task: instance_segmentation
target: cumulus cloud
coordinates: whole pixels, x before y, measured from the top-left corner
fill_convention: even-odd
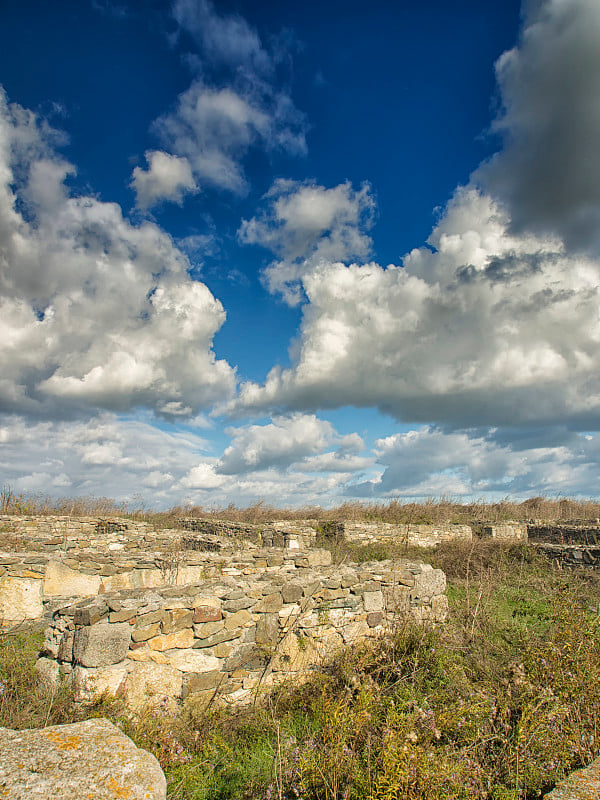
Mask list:
[[[298,155],[306,152],[306,119],[291,100],[289,91],[276,73],[277,48],[269,50],[263,46],[257,33],[240,15],[219,15],[208,0],[177,0],[173,8],[173,14],[180,27],[191,35],[199,49],[199,55],[195,62],[199,75],[177,99],[174,109],[158,118],[151,127],[164,149],[150,152],[147,170],[136,166],[131,184],[137,195],[137,205],[144,209],[164,200],[180,202],[185,193],[201,191],[210,188],[243,195],[249,190],[243,164],[244,156],[252,146]]]
[[[353,497],[429,497],[446,495],[494,498],[507,496],[522,497],[540,494],[571,496],[575,495],[592,496],[596,494],[600,471],[600,436],[577,434],[563,427],[554,429],[549,438],[528,430],[527,444],[516,446],[506,441],[506,437],[495,430],[484,432],[474,430],[445,432],[432,426],[386,437],[376,441],[374,449],[377,461],[384,469],[379,479],[347,486],[346,492]]]
[[[330,503],[342,497],[350,476],[343,466],[352,455],[364,449],[364,442],[355,434],[341,437],[329,423],[310,417],[279,419],[265,425],[231,430],[232,445],[219,456],[214,454],[212,443],[192,430],[160,430],[147,415],[124,418],[106,412],[83,421],[33,421],[18,415],[0,415],[0,485],[7,485],[17,492],[50,494],[56,496],[101,495],[128,502],[141,496],[154,507],[163,508],[178,504],[227,505],[231,502],[246,506],[262,499],[276,505],[306,505],[320,501]],[[326,463],[312,464],[312,454],[325,455]],[[369,466],[374,459],[366,457],[352,468]]]
[[[189,161],[185,158],[172,155],[159,151],[148,151],[145,155],[148,167],[147,171],[139,167],[134,168],[131,184],[136,193],[138,207],[146,209],[163,199],[178,203],[182,202],[184,194],[194,190],[196,186]]]
[[[346,437],[340,437],[331,424],[312,415],[294,414],[288,417],[277,417],[270,424],[227,429],[227,433],[233,437],[233,444],[225,450],[216,468],[220,474],[237,474],[247,472],[254,472],[274,467],[285,469],[294,464],[301,468],[305,464],[304,458],[318,454],[334,443],[339,444],[341,454],[325,453],[330,463],[336,464],[336,457],[346,457],[349,452],[364,449],[364,443],[356,434]],[[313,462],[310,467],[310,471],[315,471]]]
[[[313,410],[319,407],[376,406],[400,419],[424,422],[435,420],[459,427],[567,420],[589,427],[600,424],[600,334],[599,305],[600,264],[589,256],[569,256],[559,239],[511,234],[508,215],[488,196],[471,189],[459,190],[424,248],[413,250],[399,267],[321,262],[302,278],[307,298],[294,365],[287,369],[273,368],[262,386],[250,382],[243,385],[238,399],[228,408],[232,413],[277,408]]]
[[[204,284],[189,279],[189,262],[167,234],[150,222],[135,227],[123,218],[120,206],[87,196],[71,196],[63,181],[75,169],[56,154],[51,145],[51,132],[34,114],[16,105],[8,106],[3,92],[0,96],[0,333],[3,345],[0,355],[0,410],[65,415],[70,409],[95,408],[125,410],[141,405],[161,413],[190,413],[228,395],[234,387],[234,372],[225,361],[215,359],[211,340],[226,318],[223,309]]]
[[[312,182],[302,182],[278,179],[265,196],[267,206],[259,215],[243,221],[237,236],[244,244],[258,244],[274,252],[278,258],[265,269],[263,277],[269,291],[281,294],[290,305],[297,305],[303,298],[301,278],[321,262],[367,258],[373,243],[367,232],[373,223],[375,205],[370,186],[364,183],[359,190],[354,190],[349,181],[329,189]]]
[[[502,111],[494,126],[504,139],[503,149],[478,175],[490,191],[502,198],[510,210],[514,230],[532,229],[536,231],[558,233],[571,248],[600,247],[600,152],[597,144],[600,137],[600,6],[596,0],[546,0],[527,4],[527,12],[518,45],[502,55],[495,66],[502,103]]]

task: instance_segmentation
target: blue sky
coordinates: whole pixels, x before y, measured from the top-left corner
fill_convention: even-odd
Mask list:
[[[595,495],[600,473],[599,301],[600,135],[600,9],[593,0],[388,3],[314,3],[72,0],[55,3],[8,0],[0,13],[0,326],[5,344],[0,359],[0,480],[19,492],[142,498],[151,506],[248,504],[261,499],[278,506],[396,498]]]

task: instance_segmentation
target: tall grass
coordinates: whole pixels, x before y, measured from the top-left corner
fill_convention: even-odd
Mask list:
[[[472,545],[448,544],[421,555],[448,572],[451,613],[447,623],[434,630],[399,622],[378,641],[348,650],[301,687],[282,687],[254,708],[240,710],[185,708],[175,716],[163,708],[139,715],[129,714],[120,702],[103,699],[85,709],[72,705],[67,688],[54,694],[40,682],[32,668],[36,644],[25,638],[0,638],[0,726],[29,727],[103,714],[116,721],[140,745],[153,751],[167,773],[170,798],[180,800],[289,800],[297,797],[306,800],[430,800],[440,798],[488,800],[532,800],[572,769],[588,763],[599,754],[600,688],[600,585],[597,574],[559,571],[524,546],[482,542]]]

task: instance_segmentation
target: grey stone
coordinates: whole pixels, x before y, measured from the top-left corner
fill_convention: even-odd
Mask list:
[[[303,588],[300,584],[289,582],[291,583],[285,583],[282,588],[282,595],[284,603],[296,603],[303,597]]]
[[[241,633],[239,629],[229,631],[224,630],[213,635],[202,639],[195,639],[192,647],[195,649],[210,647],[239,638]]]
[[[126,657],[131,638],[131,626],[127,623],[119,623],[111,624],[106,622],[86,627],[76,628],[73,649],[73,660],[85,667],[99,667],[118,663]]]
[[[262,615],[261,619],[257,622],[255,636],[255,641],[260,644],[276,644],[279,637],[279,621],[278,614],[274,613]]]
[[[31,800],[35,798],[51,798],[55,800],[80,800],[90,796],[96,800],[115,800],[126,797],[130,800],[166,800],[166,780],[157,760],[148,752],[139,748],[113,724],[103,719],[94,719],[73,724],[21,731],[0,728],[0,795],[15,800]]]

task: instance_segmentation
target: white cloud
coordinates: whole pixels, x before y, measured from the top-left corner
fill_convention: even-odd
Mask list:
[[[189,413],[225,397],[234,387],[234,372],[225,361],[216,360],[211,348],[213,336],[225,320],[224,310],[205,285],[189,279],[189,262],[167,234],[149,222],[135,227],[123,218],[120,206],[87,196],[70,196],[63,179],[74,169],[53,152],[51,134],[36,116],[16,105],[7,106],[3,92],[0,96],[0,333],[3,344],[0,354],[0,410],[64,414],[72,407],[124,410],[141,405],[168,414],[169,409]]]
[[[208,0],[177,0],[173,7],[173,14],[181,29],[188,32],[196,42],[200,55],[192,60],[199,75],[177,99],[174,109],[158,118],[151,127],[164,149],[150,153],[149,169],[135,168],[131,185],[136,192],[138,208],[148,208],[162,200],[181,201],[185,193],[202,191],[211,188],[242,195],[247,194],[248,186],[242,162],[249,149],[253,147],[299,155],[306,153],[306,119],[295,106],[282,81],[276,79],[275,68],[279,59],[278,48],[265,49],[256,31],[239,15],[220,15]]]
[[[512,431],[513,443],[495,431],[484,433],[474,430],[445,432],[430,426],[377,440],[375,447],[376,460],[385,467],[380,479],[347,486],[348,496],[379,497],[424,497],[457,496],[496,498],[507,496],[522,497],[540,494],[551,496],[595,496],[600,475],[600,436],[579,435],[562,428],[535,435],[529,430],[520,442],[519,432]]]
[[[339,438],[331,424],[312,415],[295,414],[288,417],[277,417],[270,424],[227,429],[227,433],[233,437],[233,444],[226,449],[217,466],[217,471],[222,474],[238,474],[246,472],[254,472],[274,467],[284,469],[306,457],[319,453]]]
[[[223,15],[217,14],[212,3],[205,0],[175,0],[173,7],[173,16],[181,27],[193,36],[207,60],[218,65],[225,65],[233,69],[242,68],[249,72],[270,73],[272,69],[272,58],[263,47],[256,31],[239,14]]]
[[[292,368],[273,368],[263,386],[247,382],[229,410],[234,413],[282,408],[304,410],[348,405],[373,406],[404,420],[447,422],[458,427],[567,420],[592,427],[600,423],[600,263],[586,256],[568,256],[559,240],[510,234],[508,216],[488,197],[472,190],[459,190],[429,240],[431,247],[414,250],[404,260],[404,267],[361,266],[322,262],[302,277],[307,299]]]
[[[148,166],[147,171],[139,167],[134,168],[131,185],[136,193],[138,206],[143,209],[151,207],[158,201],[163,199],[178,203],[181,203],[185,193],[195,190],[196,186],[191,167],[187,159],[165,153],[161,151],[147,151],[145,155]]]
[[[478,176],[492,193],[502,198],[510,209],[512,226],[517,230],[530,229],[561,234],[569,247],[600,247],[600,155],[597,144],[600,136],[600,5],[596,0],[546,0],[524,4],[527,12],[518,45],[498,58],[496,69],[503,107],[494,127],[503,135],[504,147],[490,163],[481,169]]]
[[[309,182],[301,182],[278,179],[266,195],[268,207],[260,214],[242,223],[238,233],[239,240],[246,244],[258,244],[274,252],[279,258],[264,270],[264,280],[269,291],[282,294],[285,300],[293,306],[303,298],[301,279],[319,263],[325,261],[341,261],[356,258],[366,259],[371,249],[372,241],[366,232],[372,225],[375,208],[370,186],[366,183],[356,192],[348,181],[331,189]]]

